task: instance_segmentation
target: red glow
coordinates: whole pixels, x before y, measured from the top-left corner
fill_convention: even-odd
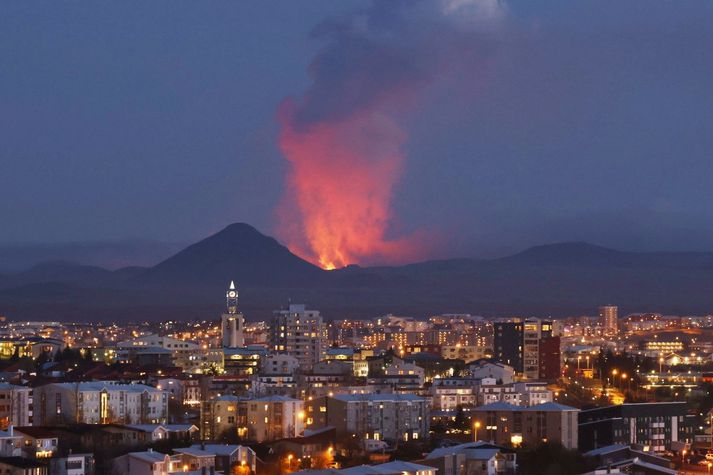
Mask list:
[[[402,261],[413,257],[420,251],[412,239],[387,240],[386,233],[391,216],[390,205],[393,189],[401,174],[405,158],[402,148],[407,136],[394,121],[382,114],[372,111],[364,111],[337,122],[318,122],[302,128],[294,125],[294,104],[288,100],[281,109],[279,117],[282,126],[279,144],[282,152],[290,164],[288,179],[288,193],[283,200],[280,211],[281,226],[278,232],[293,252],[325,269],[332,269],[366,261]]]

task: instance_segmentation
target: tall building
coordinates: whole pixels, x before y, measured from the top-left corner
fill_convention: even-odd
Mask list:
[[[554,321],[533,318],[529,319],[494,323],[494,356],[496,360],[513,367],[516,372],[529,379],[536,379],[541,377],[541,353],[540,346],[546,341],[557,335]],[[555,366],[550,359],[550,365],[554,371]]]
[[[605,335],[613,335],[617,334],[618,330],[618,307],[611,305],[607,305],[599,307],[599,314],[600,324]]]
[[[521,321],[510,321],[506,322],[494,322],[494,358],[498,361],[514,368],[517,373],[522,373],[523,369],[522,352],[523,328]]]
[[[273,319],[270,331],[270,349],[275,352],[287,354],[295,357],[298,361],[301,368],[308,369],[321,360],[326,349],[325,335],[326,329],[319,311],[313,310],[307,310],[303,304],[290,304],[288,309],[278,310],[273,313]]]
[[[227,307],[227,313],[222,314],[221,319],[222,343],[224,348],[235,348],[244,346],[244,316],[238,310],[238,293],[232,280],[226,293]]]

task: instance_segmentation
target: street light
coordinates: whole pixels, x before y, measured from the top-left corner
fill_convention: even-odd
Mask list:
[[[479,421],[475,421],[474,424],[474,441],[478,442],[476,441],[478,440],[477,435],[478,429],[481,427],[481,423]]]

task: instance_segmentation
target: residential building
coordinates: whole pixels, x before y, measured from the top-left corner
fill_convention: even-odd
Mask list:
[[[270,329],[270,349],[275,352],[288,354],[295,357],[298,361],[301,368],[308,369],[321,360],[326,349],[325,339],[326,329],[319,311],[306,309],[305,305],[291,303],[287,309],[273,312],[273,320]]]
[[[494,322],[494,358],[498,361],[514,368],[516,372],[522,373],[523,369],[522,352],[523,328],[523,324],[519,321]]]
[[[574,449],[578,448],[578,419],[579,409],[555,403],[547,403],[528,407],[516,406],[502,402],[498,402],[474,408],[471,413],[476,421],[481,423],[482,439],[495,444],[517,446],[524,444],[532,446],[548,441],[561,443],[565,448]]]
[[[602,306],[598,309],[600,324],[604,335],[616,335],[618,331],[618,307],[613,305],[605,305],[607,306]]]
[[[270,396],[247,401],[247,437],[258,442],[263,442],[300,435],[304,431],[305,417],[304,404],[302,400],[284,396]]]
[[[475,379],[490,378],[494,378],[498,384],[509,384],[513,382],[515,371],[513,367],[493,360],[481,359],[473,362],[468,366],[468,370],[471,377]]]
[[[426,399],[412,394],[338,394],[319,401],[313,401],[320,411],[325,413],[326,425],[336,427],[337,436],[348,435],[354,435],[360,438],[382,440],[414,440],[427,437],[429,428],[428,403]]]
[[[579,422],[579,436],[582,450],[590,450],[614,444],[639,444],[644,451],[659,453],[671,450],[678,450],[693,442],[693,416],[687,414],[687,402],[654,402],[650,403],[629,403],[585,410],[581,412]]]
[[[168,416],[168,392],[149,386],[138,384],[115,384],[98,381],[95,382],[54,383],[34,388],[34,399],[33,424],[38,425],[77,423],[99,424],[112,423],[166,423]]]
[[[0,385],[0,429],[5,430],[11,425],[18,426],[25,426],[30,424],[31,415],[31,388],[23,386],[14,385],[3,381]]]

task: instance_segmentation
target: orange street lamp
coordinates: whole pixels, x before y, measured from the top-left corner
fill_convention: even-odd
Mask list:
[[[481,424],[479,421],[475,421],[474,424],[474,441],[476,441],[476,443],[478,439],[477,436],[478,430],[481,426]]]

